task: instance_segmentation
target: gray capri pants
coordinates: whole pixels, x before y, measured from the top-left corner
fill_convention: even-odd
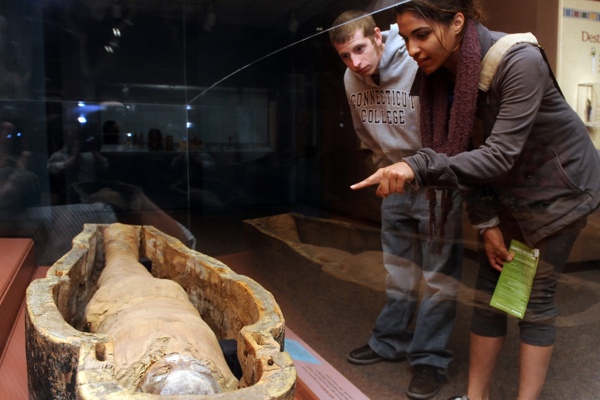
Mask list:
[[[549,346],[554,344],[556,336],[555,322],[557,314],[555,302],[555,295],[558,279],[566,264],[575,241],[580,232],[585,227],[588,217],[584,217],[536,243],[534,247],[540,249],[540,258],[534,279],[531,296],[523,319],[519,321],[520,335],[521,341],[529,345],[542,346]],[[500,276],[500,272],[491,267],[484,251],[480,250],[478,254],[479,270],[476,286],[475,305],[471,326],[471,331],[477,335],[489,337],[502,337],[507,335],[507,314],[489,305],[495,287]],[[518,225],[511,215],[507,218],[501,218],[500,228],[508,247],[511,239],[515,239],[525,243]],[[483,249],[482,239],[480,235],[480,249]]]

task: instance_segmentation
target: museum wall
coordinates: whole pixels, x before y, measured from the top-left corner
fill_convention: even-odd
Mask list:
[[[571,106],[577,110],[582,119],[587,120],[586,101],[586,94],[588,90],[595,95],[595,87],[589,86],[599,83],[600,79],[596,52],[600,52],[600,2],[589,0],[547,0],[517,1],[509,0],[501,2],[486,0],[484,1],[488,14],[487,22],[490,28],[510,32],[519,32],[530,31],[535,34],[548,56],[564,95]],[[599,122],[600,114],[594,110],[594,114],[589,117],[593,120],[585,122],[593,124]],[[590,132],[596,142],[596,127],[590,125]],[[520,12],[513,13],[516,8]],[[580,89],[582,84],[587,86]]]
[[[577,90],[579,84],[594,83],[598,81],[598,68],[595,62],[594,49],[600,52],[600,42],[598,38],[600,34],[600,3],[595,1],[573,0],[561,0],[562,10],[559,27],[560,34],[559,39],[559,45],[560,57],[557,69],[557,75],[566,98],[573,108],[577,108]]]
[[[567,100],[585,122],[591,137],[597,148],[600,148],[600,110],[599,106],[600,82],[600,71],[598,67],[598,60],[600,49],[600,3],[593,1],[571,0],[562,0],[562,12],[559,27],[560,34],[559,46],[560,56],[557,71],[557,76]]]
[[[539,43],[543,46],[548,56],[551,65],[555,68],[556,64],[557,50],[557,28],[559,13],[559,0],[505,0],[501,1],[491,0],[483,0],[483,4],[487,13],[486,16],[486,25],[491,29],[510,33],[529,32],[533,33],[538,39]]]

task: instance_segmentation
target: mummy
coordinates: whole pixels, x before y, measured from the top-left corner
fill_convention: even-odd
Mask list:
[[[119,384],[133,392],[137,391],[161,395],[214,394],[237,389],[238,382],[227,365],[215,334],[201,317],[182,287],[173,280],[154,278],[139,261],[140,228],[122,224],[113,224],[104,229],[104,241],[106,264],[98,281],[98,289],[86,308],[86,323],[90,332],[111,335],[114,344],[115,374]]]

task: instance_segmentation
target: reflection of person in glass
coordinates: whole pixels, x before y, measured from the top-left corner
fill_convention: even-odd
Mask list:
[[[40,195],[37,176],[28,169],[32,155],[29,151],[21,149],[21,136],[14,122],[7,120],[0,120],[0,215],[7,218],[14,217],[17,212],[29,207],[36,205],[39,201]]]
[[[79,123],[70,121],[65,124],[63,130],[63,140],[64,144],[62,148],[50,156],[47,163],[48,170],[53,176],[63,175],[68,189],[73,183],[80,182],[92,182],[97,180],[98,175],[108,170],[109,166],[109,162],[100,152],[101,144],[98,136],[83,129]]]
[[[348,358],[351,363],[369,364],[383,360],[401,360],[406,358],[415,371],[406,394],[425,399],[433,396],[441,389],[452,354],[446,347],[454,324],[456,309],[456,299],[462,264],[462,219],[461,194],[457,191],[442,191],[422,186],[421,188],[408,188],[409,196],[394,195],[384,199],[381,206],[382,240],[385,267],[387,271],[386,284],[387,302],[377,319],[371,336],[367,344],[350,352]],[[345,89],[352,114],[356,133],[372,152],[376,166],[385,166],[398,162],[421,148],[417,109],[414,98],[408,94],[418,66],[410,57],[394,23],[388,31],[381,32],[376,26],[373,18],[360,11],[349,11],[339,16],[330,32],[331,42],[347,67],[344,78]],[[436,199],[438,205],[432,208],[440,220],[436,230],[430,223],[430,199]],[[424,289],[419,305],[419,292],[422,281]]]
[[[188,240],[178,223],[155,205],[143,192],[140,187],[117,181],[105,180],[103,175],[109,170],[110,164],[107,158],[101,153],[101,135],[98,128],[98,122],[92,114],[84,128],[77,121],[70,121],[65,124],[63,132],[64,146],[49,157],[47,164],[48,170],[52,176],[64,176],[66,193],[68,193],[67,204],[80,203],[90,204],[99,203],[110,205],[119,220],[127,219],[127,223],[143,225],[152,225],[164,232],[181,240],[187,244]],[[111,119],[106,126],[115,124]]]
[[[398,163],[378,171],[352,188],[357,189],[370,185],[378,185],[377,193],[384,197],[403,191],[405,183],[471,188],[468,205],[470,221],[480,232],[480,264],[471,329],[468,397],[472,400],[488,399],[495,363],[507,335],[507,314],[488,305],[504,263],[512,259],[507,249],[512,238],[539,249],[540,258],[525,316],[519,321],[520,335],[519,363],[520,369],[518,399],[537,399],[542,391],[556,339],[555,321],[557,314],[554,298],[558,278],[566,263],[575,241],[587,218],[600,205],[600,158],[590,139],[583,121],[562,97],[539,47],[522,41],[523,35],[509,35],[490,31],[479,23],[481,12],[476,1],[442,0],[414,0],[396,7],[399,31],[406,41],[409,53],[419,64],[420,70],[415,81],[415,89],[420,88],[422,138],[432,147],[437,141],[462,143],[465,151],[470,141],[481,135],[481,146],[449,157],[430,148],[424,149]],[[490,80],[480,80],[484,54],[492,54],[492,45],[502,40],[501,48],[507,51],[499,56],[496,72]]]

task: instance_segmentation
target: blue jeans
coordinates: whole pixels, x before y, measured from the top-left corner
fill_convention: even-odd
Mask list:
[[[387,270],[386,287],[387,302],[377,319],[369,344],[378,355],[387,359],[399,359],[406,355],[411,365],[426,364],[445,370],[452,359],[452,354],[446,347],[455,320],[457,295],[463,259],[462,216],[462,199],[458,190],[452,193],[453,206],[445,224],[445,233],[442,241],[439,232],[430,235],[430,202],[426,196],[426,189],[413,190],[409,189],[406,193],[393,195],[384,199],[382,205],[382,245],[384,253],[384,264]],[[435,213],[438,224],[441,219],[441,191],[436,191],[437,201]],[[420,300],[413,331],[409,328]],[[419,299],[420,286],[423,286],[423,297]]]

